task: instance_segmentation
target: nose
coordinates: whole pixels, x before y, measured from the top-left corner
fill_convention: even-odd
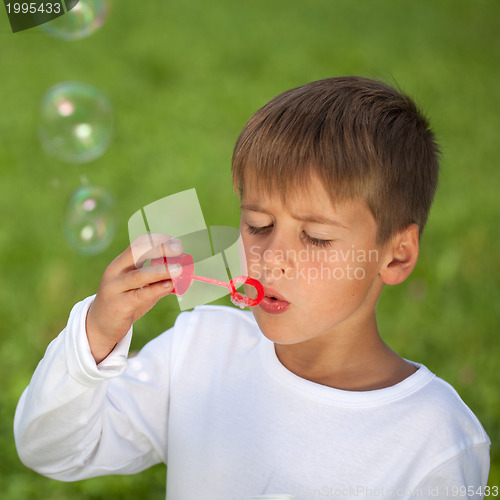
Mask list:
[[[272,281],[280,278],[286,275],[292,270],[294,266],[293,249],[284,231],[280,231],[276,228],[274,232],[270,237],[262,253],[261,262],[263,273],[266,281]]]

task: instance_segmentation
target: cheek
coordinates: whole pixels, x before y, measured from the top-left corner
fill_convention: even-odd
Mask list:
[[[262,250],[259,245],[255,244],[254,238],[250,235],[246,235],[242,234],[241,238],[242,244],[242,250],[246,260],[248,264],[258,262],[261,258],[262,254]]]
[[[331,287],[333,288],[341,282],[345,281],[352,273],[352,268],[350,264],[345,262],[331,262],[325,259],[317,260],[312,259],[307,261],[304,260],[297,262],[296,269],[296,274],[298,278],[308,286]]]
[[[313,299],[317,302],[342,303],[351,300],[367,285],[372,272],[370,268],[364,265],[355,262],[345,261],[331,262],[327,260],[323,260],[318,262],[299,263],[296,274],[302,289]]]
[[[251,235],[240,233],[241,235],[239,245],[239,252],[242,274],[260,279],[261,273],[260,269],[261,253],[262,253],[261,249],[255,242]]]

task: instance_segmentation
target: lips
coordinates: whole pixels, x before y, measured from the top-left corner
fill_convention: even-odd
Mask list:
[[[272,289],[268,288],[265,288],[265,295],[259,306],[263,311],[269,314],[281,314],[287,311],[287,310],[291,304],[286,300],[279,294]]]

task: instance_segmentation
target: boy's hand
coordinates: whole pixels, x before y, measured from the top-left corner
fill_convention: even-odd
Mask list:
[[[161,234],[149,234],[138,238],[121,254],[113,260],[104,272],[96,297],[89,309],[86,322],[87,335],[92,354],[97,364],[107,357],[117,343],[126,335],[133,323],[149,311],[159,299],[171,293],[174,288],[171,279],[182,274],[182,267],[178,264],[173,264],[168,269],[163,257],[173,257],[182,253],[182,245],[180,240]],[[143,267],[147,260],[151,260],[150,267]]]

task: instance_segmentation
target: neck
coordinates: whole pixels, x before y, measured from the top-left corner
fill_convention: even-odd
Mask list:
[[[416,371],[415,367],[407,362],[393,351],[382,341],[377,328],[375,316],[357,333],[351,331],[333,331],[313,340],[291,345],[275,344],[276,353],[281,363],[289,370],[300,377],[320,384],[344,390],[357,391],[366,391],[379,389],[391,386],[403,380]]]

